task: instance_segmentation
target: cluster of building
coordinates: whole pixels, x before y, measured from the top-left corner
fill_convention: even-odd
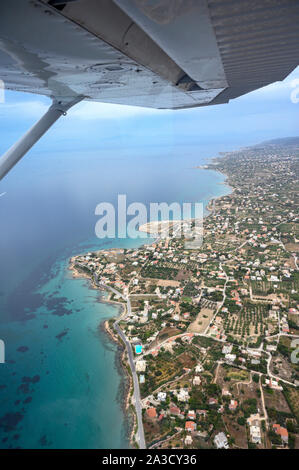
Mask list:
[[[294,335],[290,320],[298,314],[296,274],[298,266],[294,247],[298,245],[298,217],[294,211],[296,186],[295,157],[287,152],[276,153],[271,149],[248,149],[228,154],[214,165],[209,166],[229,175],[229,184],[235,188],[231,194],[213,201],[209,206],[210,214],[204,221],[204,237],[202,246],[197,250],[186,250],[183,239],[172,236],[159,238],[151,245],[145,245],[137,249],[117,250],[107,250],[74,257],[71,262],[74,268],[96,279],[98,284],[113,289],[109,299],[121,300],[117,295],[118,290],[125,299],[129,296],[132,306],[120,325],[132,346],[140,345],[141,349],[136,360],[136,370],[141,387],[148,385],[147,354],[155,358],[163,351],[173,354],[174,348],[179,346],[188,349],[197,335],[205,336],[223,344],[219,360],[227,365],[267,375],[267,363],[269,355],[276,354],[281,335]],[[162,421],[166,415],[184,420],[184,444],[191,447],[195,433],[201,433],[197,418],[208,411],[189,409],[188,404],[192,387],[202,387],[201,364],[194,370],[189,388],[183,387],[173,391],[174,403],[163,388],[144,408],[148,419]],[[260,447],[263,443],[263,434],[261,424],[262,419],[258,412],[247,419],[250,441]],[[222,431],[213,436],[213,444],[218,448],[229,448],[228,436]],[[212,395],[208,400],[208,406],[215,407],[219,413],[225,413],[223,405]],[[281,391],[282,387],[278,380],[266,377],[265,385],[274,390]],[[287,432],[284,427],[274,424],[273,429],[287,444]],[[238,400],[231,396],[227,409],[233,414],[239,407]],[[171,399],[166,408],[161,414],[156,411],[159,404],[164,404]],[[285,224],[289,230],[282,230]]]

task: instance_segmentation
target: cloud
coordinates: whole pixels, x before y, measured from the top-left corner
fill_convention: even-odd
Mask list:
[[[6,101],[0,105],[0,117],[3,118],[7,117],[10,118],[37,118],[43,115],[46,111],[48,107],[46,103],[39,100],[30,100],[30,101],[22,99],[19,101],[10,102],[12,101]],[[15,97],[19,96],[16,93]]]
[[[132,106],[87,101],[83,101],[72,108],[68,112],[68,117],[78,120],[94,120],[105,119],[105,120],[126,118],[140,116],[150,116],[154,114],[165,114],[171,112],[167,110],[160,110],[153,108],[147,108]],[[15,93],[13,97],[15,99],[19,97],[21,98],[16,101],[11,101],[9,96],[4,103],[1,103],[0,108],[0,117],[17,118],[35,118],[37,119],[45,113],[49,107],[51,103],[49,99],[45,98],[34,100],[28,100],[26,95],[22,93]]]

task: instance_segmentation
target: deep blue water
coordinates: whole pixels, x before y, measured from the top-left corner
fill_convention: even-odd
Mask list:
[[[100,240],[95,237],[94,229],[97,218],[94,213],[97,204],[104,201],[115,203],[119,194],[126,194],[128,202],[202,202],[206,205],[209,199],[229,192],[228,188],[221,184],[225,178],[216,172],[192,169],[224,148],[161,148],[153,146],[145,148],[104,150],[96,152],[48,153],[41,154],[36,150],[1,183],[0,193],[7,191],[0,199],[0,218],[1,222],[0,241],[0,336],[6,343],[6,364],[0,366],[0,448],[16,447],[31,448],[128,448],[127,425],[121,404],[124,381],[117,359],[117,348],[99,328],[104,319],[117,315],[117,309],[99,301],[101,294],[90,288],[87,281],[80,279],[73,280],[67,268],[70,255],[90,250],[118,246],[135,246],[141,244],[142,240]]]

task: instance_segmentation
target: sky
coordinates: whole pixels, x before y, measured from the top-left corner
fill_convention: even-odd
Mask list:
[[[139,151],[148,148],[168,148],[169,152],[174,149],[181,148],[185,151],[188,146],[223,146],[224,151],[241,146],[253,144],[269,139],[299,135],[299,103],[294,101],[299,101],[299,67],[282,82],[278,82],[231,101],[227,104],[177,111],[148,109],[135,107],[87,102],[80,103],[68,112],[67,116],[60,119],[38,143],[26,158],[30,159],[36,153],[84,151],[125,149],[129,152],[132,148]],[[9,91],[5,91],[5,102],[0,104],[0,155],[40,118],[50,104],[50,99],[41,96]],[[291,100],[292,93],[295,100]]]

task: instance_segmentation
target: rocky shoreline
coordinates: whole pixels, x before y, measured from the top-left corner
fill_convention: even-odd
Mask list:
[[[122,342],[107,320],[102,322],[100,326],[110,339],[118,345],[118,359],[125,376],[125,383],[126,381],[122,406],[125,413],[127,415],[130,429],[130,434],[129,441],[131,446],[134,447],[134,432],[137,420],[135,412],[130,413],[129,411],[132,404],[130,401],[133,391],[133,381],[126,358],[126,350]],[[87,273],[78,270],[73,263],[71,257],[69,268],[72,272],[74,278],[84,278],[89,280],[92,288],[99,289],[99,288]],[[219,169],[217,167],[216,162],[222,158],[220,157],[216,157],[211,160],[215,163],[201,167],[195,167],[195,169],[207,169],[215,171],[225,175],[227,178],[222,184],[229,187],[233,191],[236,189],[229,184],[229,176]],[[107,298],[101,298],[101,302],[119,306],[120,310],[125,308],[123,303],[111,299],[109,292]],[[209,216],[212,213],[214,201],[226,196],[224,195],[211,199],[205,208],[210,212],[204,218]],[[151,233],[148,228],[142,227],[142,231]],[[122,312],[120,312],[118,316],[121,316]],[[117,319],[114,317],[113,322]],[[152,242],[155,243],[156,239]],[[132,423],[130,421],[132,417]]]
[[[136,418],[135,413],[130,413],[129,409],[131,404],[130,399],[133,392],[133,382],[131,374],[129,373],[127,361],[126,356],[126,350],[122,342],[118,336],[110,326],[107,319],[102,325],[103,330],[110,338],[113,341],[118,345],[118,357],[119,363],[125,375],[125,387],[123,400],[122,405],[124,413],[127,414],[129,422],[130,434],[129,442],[132,447],[134,446],[134,431],[136,424]]]
[[[116,343],[118,347],[117,352],[117,358],[118,364],[124,374],[124,385],[122,405],[123,411],[127,418],[130,431],[129,441],[131,446],[134,447],[134,431],[136,424],[136,418],[135,413],[130,413],[129,411],[131,403],[130,404],[130,399],[133,392],[133,382],[131,374],[129,372],[126,357],[126,350],[122,342],[111,326],[109,324],[109,320],[106,320],[100,323],[99,327],[109,338],[111,340]],[[86,278],[90,283],[90,287],[94,289],[99,289],[89,275],[83,271],[79,271],[71,261],[68,269],[72,272],[73,278]],[[101,298],[100,301],[107,304],[114,305],[119,307],[119,315],[121,317],[122,311],[125,307],[123,303],[110,299],[110,294],[109,292],[107,298]],[[114,322],[115,318],[111,320]],[[102,290],[105,291],[104,287]]]

